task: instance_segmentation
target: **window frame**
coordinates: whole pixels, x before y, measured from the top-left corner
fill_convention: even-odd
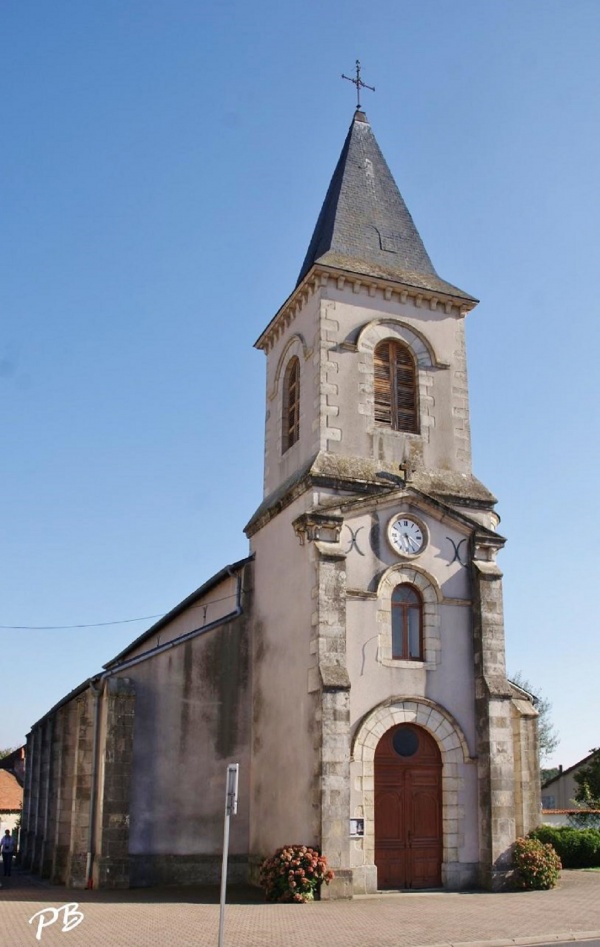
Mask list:
[[[403,582],[397,584],[392,591],[391,598],[391,639],[392,651],[391,656],[393,661],[407,661],[424,662],[423,605],[423,598],[419,589],[411,583]],[[416,610],[418,625],[418,654],[411,654],[411,616]],[[416,602],[402,602],[394,600],[399,588],[408,590],[415,596]],[[399,616],[401,644],[399,652],[395,647],[398,637],[396,629],[396,616]]]
[[[282,454],[288,450],[299,440],[300,432],[300,359],[295,355],[290,358],[285,370],[283,382],[282,415]]]
[[[388,337],[380,341],[375,347],[373,354],[374,388],[374,419],[376,424],[387,427],[398,432],[419,434],[418,366],[414,354],[407,344],[396,339]]]

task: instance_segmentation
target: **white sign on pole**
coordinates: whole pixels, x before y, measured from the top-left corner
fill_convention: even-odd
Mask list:
[[[230,816],[237,814],[238,797],[239,763],[228,764],[227,771],[225,806],[223,850],[221,882],[218,947],[222,947],[223,943],[224,912],[226,892]]]
[[[226,810],[226,815],[233,815],[237,814],[238,793],[239,769],[239,763],[228,765],[227,774],[227,787]]]

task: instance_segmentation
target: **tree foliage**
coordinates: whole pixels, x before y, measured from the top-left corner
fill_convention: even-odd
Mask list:
[[[547,768],[540,768],[540,777],[542,786],[559,776],[561,771],[559,767],[551,767]]]
[[[8,748],[0,749],[0,759],[4,759],[5,758],[15,751],[16,747],[10,747]]]
[[[575,801],[583,805],[588,808],[600,808],[600,749],[595,748],[590,751],[593,755],[588,764],[580,768],[578,772],[574,773],[573,777],[578,786],[575,796]]]
[[[551,719],[552,704],[542,693],[539,689],[533,687],[520,671],[510,678],[514,684],[532,694],[535,698],[535,705],[539,715],[538,722],[540,761],[547,759],[557,747],[560,741],[560,736]]]

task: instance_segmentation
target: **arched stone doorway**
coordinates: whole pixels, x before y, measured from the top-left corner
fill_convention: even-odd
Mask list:
[[[404,723],[392,727],[385,732],[377,744],[374,757],[375,795],[375,858],[379,889],[429,888],[440,886],[443,851],[442,792],[442,760],[439,748],[434,738],[421,727]]]

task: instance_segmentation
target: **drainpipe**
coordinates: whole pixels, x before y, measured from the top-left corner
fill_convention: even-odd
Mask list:
[[[228,574],[237,580],[235,609],[226,615],[161,645],[155,647],[112,668],[95,678],[90,680],[89,685],[94,695],[93,728],[93,751],[90,796],[90,820],[86,858],[85,888],[93,888],[93,860],[95,852],[94,839],[98,792],[99,746],[99,732],[100,698],[107,679],[168,650],[210,631],[239,617],[244,610],[241,604],[242,584],[241,574],[227,568]]]

